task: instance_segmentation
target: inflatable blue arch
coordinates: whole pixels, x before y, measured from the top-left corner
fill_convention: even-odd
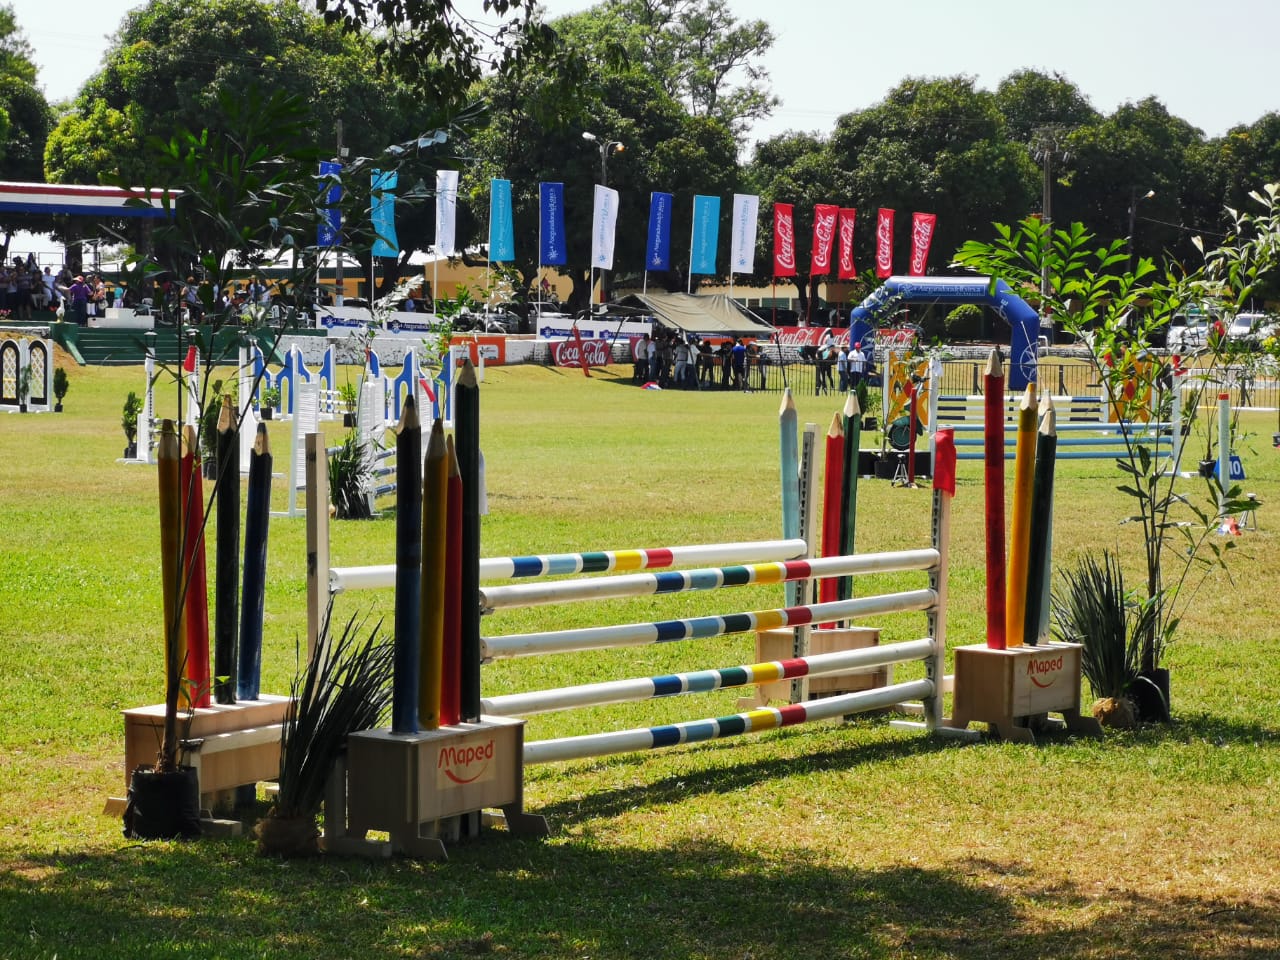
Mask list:
[[[1013,292],[1003,280],[996,280],[994,290],[989,277],[915,277],[895,276],[889,278],[858,306],[852,309],[850,317],[850,343],[870,338],[877,318],[905,303],[931,302],[954,304],[974,304],[991,307],[1012,329],[1007,390],[1020,391],[1037,380],[1037,355],[1039,331],[1039,317],[1031,307]]]

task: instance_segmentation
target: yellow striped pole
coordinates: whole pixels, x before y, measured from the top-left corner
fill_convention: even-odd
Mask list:
[[[1009,647],[1023,645],[1031,526],[1031,516],[1037,436],[1037,406],[1035,384],[1028,384],[1019,408],[1012,507],[1011,535],[1008,559],[1008,574],[1006,582],[1006,642]]]

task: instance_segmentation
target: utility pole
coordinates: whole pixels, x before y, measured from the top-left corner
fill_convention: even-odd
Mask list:
[[[336,290],[334,299],[335,305],[342,306],[344,302],[343,281],[343,256],[340,247],[334,251],[336,261],[335,266],[335,282]],[[345,149],[343,145],[343,122],[340,118],[335,121],[336,139],[336,156],[340,166],[345,156]]]

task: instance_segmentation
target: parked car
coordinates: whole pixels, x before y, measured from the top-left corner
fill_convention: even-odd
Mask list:
[[[1259,344],[1268,337],[1275,335],[1277,328],[1277,318],[1269,314],[1256,312],[1244,312],[1236,315],[1229,326],[1227,332],[1228,339],[1247,342],[1255,345]]]
[[[1184,353],[1200,349],[1207,345],[1209,325],[1219,319],[1216,314],[1196,311],[1187,312],[1175,314],[1171,319],[1167,329],[1166,344],[1169,350],[1175,353]]]

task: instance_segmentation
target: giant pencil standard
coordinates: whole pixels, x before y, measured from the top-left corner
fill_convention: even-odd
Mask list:
[[[265,424],[260,423],[250,457],[246,502],[243,579],[240,638],[237,678],[237,698],[241,700],[255,700],[259,699],[267,548],[270,506],[272,458]]]
[[[783,539],[794,539],[800,536],[800,504],[798,438],[798,416],[790,388],[784,388],[783,398],[779,412],[782,525]],[[788,607],[799,603],[799,585],[792,583],[786,583],[786,600]]]
[[[1006,643],[1005,460],[1004,390],[1005,384],[1004,370],[997,351],[993,349],[988,358],[983,380],[984,422],[985,553],[986,559],[987,647],[1004,650]]]
[[[843,428],[845,440],[841,502],[841,519],[840,556],[852,555],[855,548],[856,516],[860,451],[861,411],[856,393],[850,391],[843,409]],[[852,597],[852,576],[838,577],[838,599],[848,599]]]
[[[1014,488],[1012,502],[1012,517],[1006,590],[1006,646],[1021,646],[1023,639],[1027,586],[1027,570],[1030,541],[1030,518],[1034,481],[1037,407],[1035,385],[1029,383],[1020,405],[1016,446]]]
[[[480,718],[480,664],[481,658],[479,584],[480,540],[480,488],[479,391],[474,365],[468,356],[455,386],[455,437],[462,487],[462,527],[460,644],[460,720],[471,722]]]
[[[218,425],[216,453],[219,477],[215,500],[216,504],[215,538],[216,542],[213,652],[214,674],[214,696],[217,703],[227,705],[235,703],[235,687],[240,575],[240,497],[239,436],[235,406],[230,395],[223,395]]]
[[[462,484],[454,437],[448,436],[446,443],[448,461],[446,563],[444,617],[444,643],[442,655],[440,714],[442,726],[457,724],[460,719],[460,647],[462,520]]]
[[[1037,444],[1030,529],[1026,597],[1026,608],[1024,618],[1024,642],[1035,646],[1039,641],[1045,597],[1045,584],[1050,573],[1052,506],[1056,452],[1056,414],[1050,401],[1040,423]]]
[[[397,482],[394,653],[392,700],[392,732],[398,734],[418,733],[418,702],[422,549],[421,516],[422,463],[421,427],[414,400],[410,396],[406,400],[396,434]]]
[[[840,413],[836,412],[833,417],[826,439],[825,458],[823,516],[821,553],[823,557],[840,556],[841,526],[842,515],[841,496],[846,467],[844,460],[845,442]],[[837,586],[835,578],[827,577],[820,581],[819,592],[821,602],[834,601],[837,597]]]
[[[422,485],[421,566],[421,597],[419,687],[419,720],[424,730],[437,730],[441,723],[441,707],[445,606],[448,459],[442,420],[437,418],[433,424],[427,446]]]
[[[180,481],[182,490],[184,517],[183,540],[183,580],[186,597],[185,611],[186,623],[187,657],[184,672],[188,683],[187,698],[195,707],[209,707],[211,686],[209,674],[209,632],[203,487],[198,435],[194,425],[186,425],[183,432],[184,448],[180,465]]]
[[[185,659],[185,625],[182,583],[182,502],[180,478],[180,445],[176,426],[173,420],[165,419],[161,425],[157,448],[158,501],[159,507],[162,591],[164,623],[163,632],[164,643],[166,724],[164,743],[176,743],[176,726],[170,718],[176,717],[180,690],[182,665]]]

